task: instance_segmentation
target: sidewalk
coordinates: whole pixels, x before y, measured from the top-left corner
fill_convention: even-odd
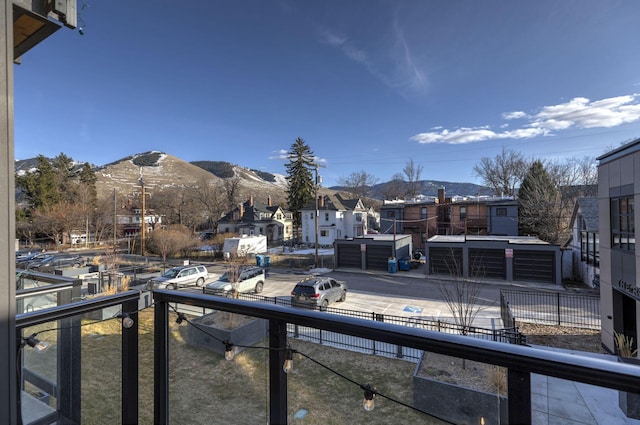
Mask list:
[[[531,381],[532,423],[538,425],[640,425],[640,420],[631,419],[626,417],[618,405],[618,391],[615,390],[538,374],[532,374]],[[338,268],[335,272],[368,274],[373,276],[400,277],[423,279],[451,280],[456,278],[439,275],[425,275],[422,268],[390,273],[383,271],[369,270],[365,271],[353,268]],[[492,279],[474,279],[484,284],[513,286],[551,290],[564,290],[564,286],[534,282],[514,282]],[[586,354],[589,355],[610,357],[615,360],[615,356],[609,356],[602,354]],[[576,353],[582,355],[586,353]]]

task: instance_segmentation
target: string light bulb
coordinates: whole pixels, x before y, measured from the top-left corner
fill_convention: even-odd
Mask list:
[[[28,345],[38,352],[42,352],[46,351],[49,347],[49,344],[43,341],[41,341],[37,338],[35,333],[30,336],[29,337],[24,339],[23,346],[26,342],[26,345]]]
[[[374,410],[375,406],[374,398],[375,398],[376,393],[376,389],[373,387],[369,385],[361,386],[361,387],[364,391],[363,407],[365,411],[370,411]]]
[[[235,355],[235,349],[234,345],[229,342],[224,342],[225,346],[225,359],[228,361],[234,360],[233,359]]]
[[[183,312],[179,312],[177,313],[178,317],[176,319],[176,323],[179,325],[184,321],[186,320],[186,317],[184,313]]]
[[[288,374],[289,373],[293,370],[293,350],[289,349],[288,348],[285,352],[285,360],[283,366],[283,371]]]
[[[130,317],[129,313],[119,313],[114,317],[123,319],[122,320],[122,326],[127,329],[131,328],[134,324],[134,320]]]

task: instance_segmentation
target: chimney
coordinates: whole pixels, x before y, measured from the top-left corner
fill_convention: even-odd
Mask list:
[[[440,204],[444,204],[445,202],[445,189],[446,188],[442,187],[437,190],[438,197],[438,203]]]
[[[239,220],[243,220],[242,219],[244,215],[244,207],[243,203],[240,203],[239,206]]]
[[[252,194],[249,198],[249,206],[253,207],[254,203]]]
[[[318,207],[320,208],[324,208],[324,196],[320,195],[318,197]]]
[[[267,199],[267,206],[271,207],[272,205],[272,201],[271,196],[268,196]]]

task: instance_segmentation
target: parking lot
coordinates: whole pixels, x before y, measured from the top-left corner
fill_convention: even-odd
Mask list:
[[[329,307],[397,316],[414,317],[420,317],[435,320],[441,320],[453,323],[452,315],[446,303],[440,299],[439,291],[433,289],[433,284],[427,288],[424,279],[411,278],[401,274],[394,275],[382,274],[378,275],[351,273],[330,272],[326,275],[348,282],[349,289],[346,301],[333,304]],[[273,270],[269,271],[261,296],[270,297],[283,297],[289,299],[291,291],[299,280],[303,279],[309,275],[295,273],[288,270]],[[486,328],[502,328],[498,298],[499,288],[487,288],[480,300],[482,308],[474,322],[475,326]],[[210,277],[205,284],[213,281],[227,269],[223,264],[208,266]],[[201,292],[200,288],[195,287],[181,290]]]

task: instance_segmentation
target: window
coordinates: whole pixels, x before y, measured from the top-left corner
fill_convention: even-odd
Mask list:
[[[581,260],[586,262],[592,265],[599,266],[599,234],[594,232],[581,231],[580,236],[581,256]]]
[[[395,218],[395,211],[387,211],[387,217],[390,218]]]
[[[460,216],[460,220],[465,220],[467,216],[467,207],[465,206],[461,206],[459,212]]]
[[[357,214],[355,215],[356,221],[361,222],[362,220],[362,216],[361,214]]]
[[[427,209],[426,207],[422,207],[421,210],[421,218],[423,219],[427,219]]]
[[[611,247],[624,250],[635,251],[635,238],[634,215],[634,200],[632,196],[626,196],[628,197],[612,198],[610,202],[611,216]]]
[[[496,216],[507,216],[507,208],[505,207],[500,207],[496,208]]]
[[[312,213],[314,212],[310,213],[310,219],[313,219],[314,217],[314,213]]]
[[[325,212],[325,221],[329,221],[329,213],[327,212]]]
[[[330,236],[327,234],[330,233],[326,230],[320,230],[320,236],[322,237],[326,237]]]

